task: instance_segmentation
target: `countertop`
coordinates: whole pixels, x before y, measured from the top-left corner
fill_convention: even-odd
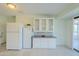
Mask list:
[[[54,36],[31,36],[34,38],[57,38]]]

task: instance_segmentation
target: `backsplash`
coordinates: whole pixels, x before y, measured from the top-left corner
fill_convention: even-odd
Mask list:
[[[53,36],[53,32],[34,32],[34,35],[37,36],[43,35],[48,36]]]

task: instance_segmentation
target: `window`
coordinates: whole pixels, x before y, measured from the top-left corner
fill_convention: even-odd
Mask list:
[[[73,27],[73,37],[74,39],[78,39],[79,29],[79,21],[78,20],[74,20]]]

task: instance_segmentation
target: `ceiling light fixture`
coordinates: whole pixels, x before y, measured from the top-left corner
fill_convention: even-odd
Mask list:
[[[12,9],[15,9],[16,7],[16,5],[11,3],[7,3],[7,6]]]

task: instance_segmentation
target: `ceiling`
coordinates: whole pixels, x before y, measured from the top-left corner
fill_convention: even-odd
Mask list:
[[[15,3],[17,8],[14,10],[11,9],[7,7],[5,3],[0,3],[0,15],[16,15],[20,14],[31,15],[41,15],[52,16],[56,16],[54,17],[59,16],[71,11],[72,10],[78,7],[79,5],[78,3],[72,4],[74,3]]]

